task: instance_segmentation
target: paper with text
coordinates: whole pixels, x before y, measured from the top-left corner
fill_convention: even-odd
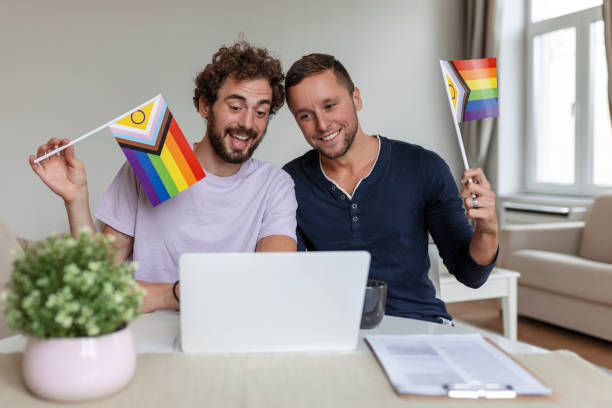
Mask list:
[[[399,394],[447,395],[446,384],[462,384],[475,381],[485,384],[511,385],[518,395],[549,395],[553,390],[544,386],[532,375],[507,355],[488,342],[480,334],[453,334],[451,335],[375,335],[366,337],[391,382]]]

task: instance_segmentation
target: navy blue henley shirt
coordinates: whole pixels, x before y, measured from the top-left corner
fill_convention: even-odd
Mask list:
[[[386,314],[438,322],[443,318],[451,319],[443,302],[435,297],[435,289],[427,274],[429,267],[428,248],[428,231],[432,236],[447,269],[461,282],[470,287],[479,287],[485,282],[494,265],[480,266],[469,256],[468,247],[474,231],[466,218],[454,179],[446,163],[436,154],[419,146],[379,136],[380,152],[371,173],[359,183],[352,197],[348,197],[338,186],[324,175],[320,166],[318,151],[312,150],[283,166],[295,182],[297,202],[298,249],[329,251],[340,250],[368,250],[372,256],[369,278],[386,281],[388,285]]]

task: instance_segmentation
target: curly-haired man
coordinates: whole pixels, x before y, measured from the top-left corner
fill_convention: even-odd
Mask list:
[[[103,233],[114,236],[118,261],[130,256],[140,264],[135,277],[147,291],[144,302],[144,312],[160,309],[180,308],[173,294],[174,283],[178,280],[178,258],[183,252],[296,251],[296,202],[293,182],[288,174],[268,163],[250,157],[264,136],[270,116],[276,113],[284,101],[283,76],[280,62],[270,56],[266,49],[253,47],[244,41],[229,47],[221,47],[212,60],[196,78],[193,102],[198,112],[206,121],[206,134],[194,147],[195,154],[206,171],[206,177],[180,194],[156,207],[152,207],[129,164],[124,164],[106,192],[95,215],[104,224]],[[89,207],[85,169],[70,146],[61,155],[42,162],[42,166],[33,164],[34,156],[30,156],[30,164],[38,176],[65,201],[72,234],[84,227],[95,229]],[[65,145],[69,140],[52,139],[38,149],[38,157],[58,145]]]

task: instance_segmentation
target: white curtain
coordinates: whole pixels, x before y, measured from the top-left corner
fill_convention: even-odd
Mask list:
[[[605,44],[607,61],[608,75],[608,97],[610,113],[612,118],[612,0],[603,0],[603,12],[604,28]]]
[[[498,55],[501,32],[501,19],[504,0],[466,0],[466,59],[473,59],[497,57]],[[492,140],[496,135],[497,118],[487,118],[461,123],[461,129],[467,156],[470,167],[481,167],[486,171],[489,149]]]

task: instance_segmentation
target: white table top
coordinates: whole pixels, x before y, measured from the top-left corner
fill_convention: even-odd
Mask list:
[[[479,333],[489,338],[508,353],[536,353],[547,352],[547,350],[516,341],[512,341],[497,334],[460,322],[455,321],[455,327],[417,320],[390,316],[385,316],[380,325],[374,329],[360,330],[358,345],[355,352],[368,352],[368,348],[363,339],[366,335],[383,334],[440,334]],[[134,338],[137,353],[180,353],[180,345],[179,341],[180,327],[179,313],[171,311],[161,311],[141,316],[130,324]],[[22,334],[0,340],[0,353],[23,352],[25,345],[25,338]]]
[[[511,270],[498,267],[495,267],[491,272],[488,279],[517,278],[517,280],[520,276],[520,273],[516,271]],[[440,262],[440,270],[439,274],[441,279],[457,279],[449,273],[444,264]]]

